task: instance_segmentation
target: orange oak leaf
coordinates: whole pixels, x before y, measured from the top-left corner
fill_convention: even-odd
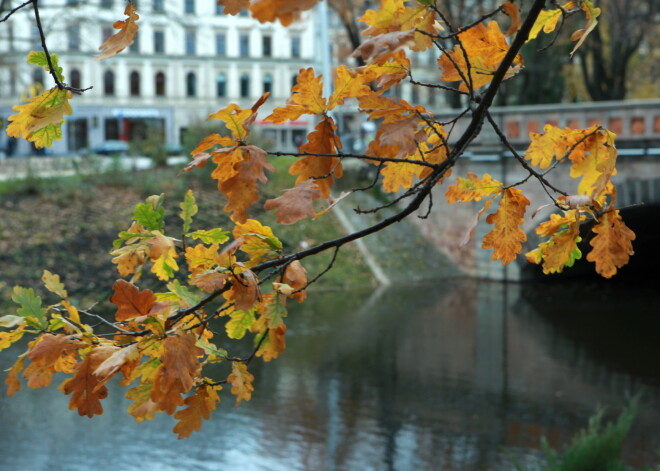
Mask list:
[[[540,244],[538,248],[526,254],[527,260],[531,263],[542,264],[544,274],[560,273],[566,267],[570,267],[583,256],[577,245],[581,240],[579,233],[579,222],[585,218],[576,210],[569,210],[562,215],[552,214],[550,220],[539,225],[535,231],[541,236],[551,236],[549,240]]]
[[[458,35],[460,42],[452,51],[448,51],[439,58],[438,62],[443,72],[443,81],[461,81],[459,89],[463,91],[474,90],[491,82],[494,73],[504,58],[509,49],[507,42],[499,27],[498,22],[492,21],[486,26],[482,23],[463,32]],[[514,60],[512,65],[506,73],[505,78],[509,78],[517,74],[523,64],[522,57],[519,53]]]
[[[37,343],[31,349],[27,356],[31,362],[22,374],[27,381],[28,388],[39,388],[49,386],[54,373],[58,372],[71,373],[75,371],[78,349],[85,345],[81,341],[64,334],[45,334],[29,344]]]
[[[321,193],[314,180],[310,179],[302,182],[291,189],[283,190],[282,196],[272,199],[266,201],[263,207],[267,210],[275,210],[276,218],[277,223],[288,225],[293,224],[308,217],[315,217],[315,213],[312,202],[321,197]]]
[[[67,395],[72,394],[71,398],[69,402],[69,410],[77,409],[80,416],[86,416],[90,418],[103,413],[103,408],[100,401],[108,396],[108,392],[107,387],[103,385],[101,381],[94,373],[98,366],[117,350],[117,347],[110,345],[102,345],[94,348],[86,354],[83,360],[76,366],[76,370],[72,378],[65,380],[59,388]]]
[[[252,384],[254,380],[254,376],[248,372],[246,363],[234,361],[232,364],[232,371],[226,380],[232,385],[231,392],[237,397],[236,406],[238,406],[242,400],[249,401],[251,398],[252,392],[254,388]]]
[[[272,171],[276,170],[267,160],[265,151],[253,145],[239,147],[244,158],[239,162],[234,164],[233,169],[236,173],[228,179],[218,180],[218,188],[227,197],[228,201],[223,210],[231,213],[231,219],[235,222],[242,223],[248,220],[247,209],[259,199],[258,183],[266,184],[268,180],[264,170]],[[215,178],[226,178],[220,175],[217,169],[211,174]]]
[[[282,324],[277,327],[269,330],[266,337],[261,344],[255,355],[262,358],[266,362],[270,361],[276,358],[285,351],[286,345],[285,335],[287,329],[286,325]]]
[[[7,395],[11,397],[18,391],[21,389],[21,385],[20,380],[18,376],[24,367],[24,358],[22,355],[14,364],[11,368],[4,383],[8,385]]]
[[[296,84],[292,89],[293,94],[287,102],[286,106],[275,108],[272,114],[265,118],[265,120],[277,124],[283,123],[290,120],[295,120],[304,114],[323,114],[327,108],[327,104],[326,100],[323,96],[323,76],[315,76],[313,68],[308,68],[299,70]]]
[[[139,351],[139,344],[135,343],[122,348],[115,348],[105,360],[97,366],[93,374],[99,379],[100,384],[104,384],[116,374],[123,370],[126,377],[128,372],[123,368],[127,363],[133,363],[132,368],[138,365],[141,354]]]
[[[251,270],[245,270],[239,275],[234,277],[231,289],[222,294],[228,302],[233,302],[235,309],[243,311],[248,311],[254,307],[254,305],[262,299],[257,276]]]
[[[296,185],[309,179],[314,179],[323,197],[328,199],[335,178],[340,178],[343,174],[343,169],[339,158],[330,156],[341,149],[341,142],[336,134],[337,128],[332,118],[326,118],[318,123],[314,131],[308,135],[308,142],[300,147],[300,152],[306,152],[320,154],[331,154],[322,156],[307,156],[295,162],[289,169],[289,174],[298,175]]]
[[[136,7],[130,2],[126,7],[124,13],[128,18],[122,21],[117,21],[113,24],[113,28],[120,30],[116,34],[108,38],[99,48],[102,53],[95,56],[98,60],[106,59],[116,55],[132,44],[139,28],[136,22],[139,18],[136,12]]]
[[[281,241],[274,235],[272,230],[269,226],[265,226],[256,220],[251,219],[243,223],[236,224],[232,232],[233,235],[236,240],[243,240],[239,249],[249,255],[250,258],[249,267],[273,255],[273,253],[281,251],[283,247]]]
[[[372,73],[363,73],[367,69],[359,70],[349,70],[345,65],[341,65],[335,70],[336,76],[334,87],[334,91],[328,102],[328,110],[334,109],[336,105],[344,104],[345,99],[351,97],[358,97],[372,93],[371,89],[368,85],[376,76]]]
[[[134,285],[124,280],[120,279],[115,282],[113,286],[114,295],[110,297],[110,301],[118,307],[115,317],[117,321],[123,321],[142,316],[148,316],[152,307],[156,301],[156,297],[152,291],[148,289],[141,291]]]
[[[622,219],[618,210],[605,211],[600,220],[591,230],[597,235],[590,241],[590,245],[594,248],[587,254],[587,260],[596,263],[596,272],[606,278],[610,278],[616,274],[618,269],[622,267],[628,263],[630,257],[634,252],[632,246],[632,242],[636,237],[635,233],[626,226]]]
[[[398,51],[404,48],[409,47],[415,44],[415,37],[416,33],[413,29],[405,31],[397,31],[381,34],[365,41],[353,52],[352,57],[361,57],[367,62],[382,63],[388,61]]]
[[[544,134],[530,132],[530,144],[528,148],[525,152],[525,159],[529,160],[533,165],[543,169],[548,168],[554,161],[563,159],[570,150],[571,154],[580,155],[584,155],[587,147],[579,142],[585,139],[588,134],[595,132],[595,128],[579,130],[575,130],[568,128],[562,129],[549,124],[544,126]]]
[[[282,282],[288,285],[298,292],[295,292],[289,296],[295,299],[300,303],[303,302],[306,297],[306,290],[304,289],[307,285],[307,271],[298,260],[293,260],[287,267],[282,277]]]
[[[410,61],[403,50],[399,50],[385,61],[379,62],[373,62],[356,70],[365,76],[370,78],[375,81],[379,93],[383,92],[407,78],[411,66]]]
[[[239,14],[241,10],[249,8],[250,4],[250,0],[217,0],[217,4],[224,7],[223,12],[225,14],[231,15],[235,15]]]
[[[183,401],[188,407],[175,413],[174,417],[179,421],[174,427],[173,432],[178,434],[178,439],[189,437],[193,432],[201,429],[203,420],[208,420],[220,401],[218,391],[222,389],[219,385],[215,386],[204,384],[197,388],[194,395],[190,396]]]
[[[162,343],[162,353],[160,357],[161,364],[156,372],[150,396],[151,400],[162,410],[171,415],[175,412],[176,408],[184,403],[181,394],[185,394],[193,387],[195,380],[201,373],[201,365],[199,359],[203,354],[203,350],[195,345],[197,341],[196,335],[190,332],[176,332],[165,339]]]
[[[484,174],[481,179],[475,173],[468,172],[467,178],[458,177],[457,182],[453,185],[449,186],[445,195],[449,203],[453,203],[457,201],[467,202],[470,201],[479,201],[483,198],[501,192],[503,187],[502,183],[492,178],[489,174]]]
[[[520,11],[518,6],[510,1],[507,1],[502,4],[502,10],[505,14],[509,16],[511,21],[510,26],[504,36],[511,36],[520,29],[522,22]]]
[[[228,275],[214,271],[209,271],[201,273],[193,274],[191,277],[191,283],[202,290],[210,293],[221,288],[225,285]]]
[[[278,19],[283,26],[287,26],[299,19],[302,12],[310,9],[320,0],[258,0],[251,3],[250,10],[253,17],[262,23],[267,22],[272,22]]]
[[[496,226],[489,233],[484,236],[482,247],[485,249],[494,249],[492,256],[492,260],[500,260],[505,265],[511,263],[523,249],[522,244],[527,238],[525,233],[520,227],[524,221],[524,215],[527,207],[530,203],[520,190],[513,188],[508,188],[502,192],[499,208],[497,212],[489,215],[485,221],[489,224],[493,224]]]

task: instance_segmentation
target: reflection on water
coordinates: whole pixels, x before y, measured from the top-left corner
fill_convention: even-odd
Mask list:
[[[621,407],[627,395],[645,388],[644,406],[628,443],[627,455],[631,464],[652,463],[659,443],[657,431],[660,424],[660,345],[658,341],[657,294],[640,289],[620,297],[615,290],[595,287],[571,293],[566,286],[524,286],[469,282],[439,284],[391,289],[375,293],[317,293],[289,314],[288,353],[273,363],[251,367],[257,379],[254,399],[236,410],[229,395],[214,416],[190,439],[178,441],[172,432],[173,419],[159,416],[154,422],[138,424],[125,412],[128,402],[117,387],[104,402],[106,413],[89,421],[66,409],[67,398],[52,390],[22,390],[13,399],[0,398],[0,437],[4,445],[0,458],[0,469],[21,471],[58,470],[211,470],[230,469],[275,471],[304,470],[511,470],[511,454],[530,464],[539,458],[540,436],[547,436],[553,445],[562,445],[582,426],[598,404]],[[5,369],[10,363],[12,354],[2,354],[0,362]]]

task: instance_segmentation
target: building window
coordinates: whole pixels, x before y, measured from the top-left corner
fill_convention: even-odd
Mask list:
[[[273,78],[271,74],[266,74],[263,79],[263,93],[268,93],[272,92],[273,84]]]
[[[219,97],[225,97],[226,95],[226,81],[227,83],[226,77],[224,73],[219,73],[216,78],[216,95]]]
[[[110,70],[106,70],[103,76],[104,92],[104,96],[115,96],[115,83],[114,85],[115,80],[114,73]]]
[[[80,49],[80,25],[71,25],[68,30],[68,47],[70,51],[76,51]]]
[[[141,33],[137,32],[134,37],[133,43],[129,46],[129,52],[134,53],[139,53],[140,47],[139,38],[140,40],[140,34]]]
[[[34,50],[39,50],[40,47],[41,49],[41,44],[40,33],[38,28],[36,24],[32,24],[30,37],[31,49]]]
[[[225,56],[226,54],[226,37],[225,33],[216,33],[216,55],[221,56]]]
[[[216,11],[215,9],[216,15],[222,15],[224,12],[224,6],[219,3],[216,3]]]
[[[153,6],[152,8],[154,12],[164,12],[164,0],[154,0],[153,2]]]
[[[129,77],[129,83],[130,95],[133,96],[140,96],[140,74],[136,71],[132,71]]]
[[[190,30],[185,32],[185,51],[187,55],[194,55],[196,52],[196,36],[194,31]]]
[[[116,118],[106,118],[104,121],[104,130],[105,140],[117,140],[120,138],[119,127],[119,120]]]
[[[113,28],[108,27],[104,27],[103,29],[102,27],[102,36],[101,43],[103,43],[113,35]]]
[[[241,57],[248,57],[249,55],[249,35],[246,33],[242,33],[239,37],[239,53]]]
[[[241,97],[246,98],[250,96],[250,81],[249,76],[247,73],[243,73],[240,78],[240,95]]]
[[[291,86],[292,88],[297,85],[298,74],[296,74],[292,76],[291,82]]]
[[[298,36],[293,36],[291,39],[291,56],[295,58],[297,58],[301,57],[301,38]]]
[[[79,70],[77,69],[72,69],[69,75],[70,75],[70,83],[71,87],[79,89],[81,88],[81,74]]]
[[[194,73],[192,72],[188,72],[186,76],[186,93],[188,97],[192,97],[196,96],[196,77]]]
[[[113,6],[113,0],[101,0],[100,4],[101,8],[106,9],[111,9]]]
[[[157,53],[165,53],[165,39],[164,32],[162,31],[154,31],[154,52]]]
[[[184,10],[186,14],[194,14],[195,12],[195,0],[185,0],[184,3]]]
[[[156,96],[165,96],[166,82],[165,74],[162,72],[158,72],[155,76],[155,92]]]
[[[248,17],[248,13],[247,9],[242,9],[239,13],[239,17]]]
[[[272,40],[271,36],[263,36],[262,39],[262,53],[263,57],[271,57],[272,55]]]

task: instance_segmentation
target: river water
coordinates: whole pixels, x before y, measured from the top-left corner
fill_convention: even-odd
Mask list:
[[[270,364],[255,363],[251,368],[256,377],[254,399],[235,409],[228,393],[210,421],[189,439],[177,441],[172,417],[158,416],[155,421],[138,424],[125,412],[129,402],[116,384],[104,402],[105,414],[90,420],[66,409],[68,398],[54,390],[22,390],[12,399],[0,394],[0,471],[100,471],[239,470],[243,471],[494,470],[513,470],[512,457],[530,466],[540,460],[540,438],[545,435],[553,446],[563,446],[600,405],[611,407],[611,418],[631,395],[643,390],[642,408],[626,446],[626,458],[631,465],[654,464],[660,439],[660,305],[656,287],[570,284],[517,285],[466,281],[389,288],[374,292],[313,293],[305,303],[290,309],[287,354]],[[0,366],[7,369],[17,348],[0,354]]]

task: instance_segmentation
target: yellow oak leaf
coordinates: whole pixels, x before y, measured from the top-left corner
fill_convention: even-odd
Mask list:
[[[195,246],[190,246],[186,247],[185,256],[189,270],[191,274],[191,278],[197,274],[205,272],[218,264],[219,247],[216,243],[208,247],[203,244],[198,244]]]
[[[254,389],[252,383],[254,380],[254,376],[248,372],[246,363],[234,361],[232,364],[232,371],[226,380],[232,385],[231,392],[237,397],[236,406],[238,406],[242,400],[249,401]]]
[[[357,69],[361,74],[374,80],[378,89],[378,93],[382,93],[408,77],[409,71],[411,66],[410,61],[403,50],[398,50],[385,61],[372,62],[367,65]],[[357,97],[360,99],[363,97]]]
[[[491,82],[494,74],[510,48],[497,22],[493,21],[486,26],[482,23],[463,32],[458,35],[460,42],[452,51],[447,51],[437,60],[443,72],[442,79],[446,81],[461,81],[459,89],[463,91],[474,90]],[[522,57],[519,53],[514,60],[512,65],[505,74],[505,79],[513,76],[521,69],[523,62]]]
[[[588,137],[585,141],[583,147],[587,152],[573,152],[569,157],[572,162],[570,173],[570,177],[577,178],[582,177],[578,187],[578,194],[590,196],[594,199],[598,199],[602,193],[608,189],[611,178],[616,174],[616,162],[618,153],[614,144],[615,134],[603,129]]]
[[[520,190],[513,188],[508,188],[502,192],[498,211],[488,216],[485,222],[496,225],[489,233],[484,236],[482,247],[485,249],[493,248],[492,260],[501,260],[504,265],[511,263],[522,250],[522,243],[526,241],[526,234],[520,227],[524,221],[524,215],[527,207],[530,203]]]
[[[231,132],[232,136],[235,141],[244,141],[249,133],[248,128],[245,123],[252,116],[253,112],[251,109],[243,109],[234,104],[230,104],[230,105],[216,112],[209,115],[208,119],[216,119],[225,123],[225,127]],[[217,139],[218,143],[226,143],[227,139]],[[207,145],[208,141],[206,144],[202,140],[202,144]]]
[[[297,184],[294,188],[283,190],[281,196],[277,198],[267,200],[264,205],[265,210],[275,210],[276,218],[277,223],[286,225],[293,224],[309,217],[314,218],[316,214],[314,210],[312,202],[321,197],[321,193],[314,180],[310,179]]]
[[[185,399],[183,404],[189,407],[175,413],[174,418],[179,421],[174,427],[173,432],[178,434],[178,439],[189,437],[194,431],[199,431],[202,426],[202,420],[208,420],[220,401],[218,391],[223,388],[219,385],[214,386],[205,384],[196,388],[195,394]]]
[[[67,90],[54,87],[31,99],[27,103],[12,107],[18,113],[9,117],[10,124],[7,128],[8,136],[17,138],[21,137],[33,143],[38,148],[49,147],[53,141],[61,139],[62,135],[61,127],[64,122],[64,115],[72,115],[72,109],[68,101],[72,96]]]
[[[618,269],[627,264],[630,256],[634,253],[632,246],[632,242],[636,237],[635,233],[626,226],[622,219],[618,210],[611,210],[604,213],[598,223],[593,226],[592,231],[597,235],[590,241],[590,245],[594,248],[587,254],[587,260],[596,263],[596,272],[606,278],[610,278],[616,274]]]
[[[528,148],[525,152],[525,159],[529,160],[533,166],[537,166],[542,169],[546,169],[556,160],[560,160],[566,157],[567,152],[571,151],[571,155],[584,154],[585,150],[584,144],[579,144],[592,129],[586,130],[575,130],[568,128],[562,129],[552,125],[548,124],[544,126],[544,134],[530,132],[530,144]]]
[[[145,420],[153,420],[156,412],[161,412],[161,410],[155,402],[151,400],[151,392],[154,386],[152,382],[145,383],[141,383],[137,386],[131,389],[126,394],[127,399],[133,399],[134,401],[128,408],[128,413],[132,415],[137,422],[141,422]]]
[[[560,9],[555,9],[551,10],[545,10],[541,11],[530,31],[527,41],[528,42],[536,38],[541,31],[547,34],[555,30],[562,13]]]
[[[119,53],[132,44],[139,28],[136,22],[139,18],[136,12],[136,8],[133,3],[129,3],[126,7],[124,13],[128,18],[122,21],[117,21],[113,24],[113,28],[118,29],[117,33],[107,39],[99,48],[101,54],[96,55],[96,59],[100,60],[109,58]]]
[[[481,179],[474,173],[468,172],[467,178],[458,177],[457,182],[453,185],[449,186],[445,195],[449,203],[453,203],[457,201],[467,202],[470,201],[479,201],[483,198],[502,192],[502,183],[492,178],[489,174],[484,174]]]
[[[68,294],[65,288],[60,279],[60,275],[54,274],[47,270],[43,270],[42,280],[47,290],[57,295],[62,298],[68,297]]]

